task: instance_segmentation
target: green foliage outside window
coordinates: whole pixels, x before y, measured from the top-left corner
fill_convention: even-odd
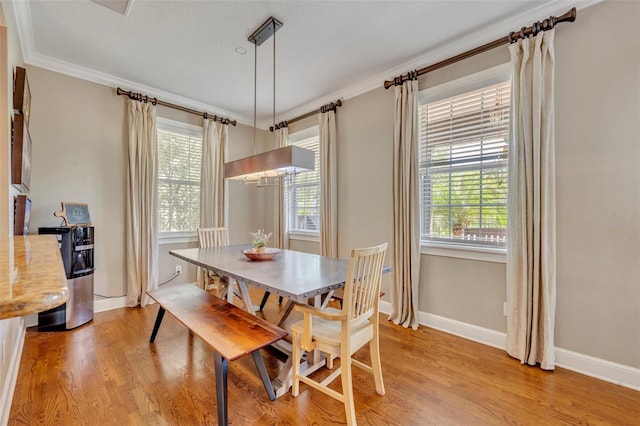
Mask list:
[[[510,82],[507,80],[422,104],[419,111],[421,192],[422,196],[422,241],[452,241],[457,243],[504,246],[506,241],[507,213],[508,145],[510,109]]]
[[[507,207],[503,200],[506,196],[507,187],[505,178],[506,170],[502,169],[491,169],[487,170],[478,170],[448,174],[438,174],[431,177],[433,195],[432,200],[432,213],[430,227],[432,236],[438,238],[452,238],[464,236],[467,229],[475,228],[506,229],[507,221]],[[481,181],[483,185],[477,185]]]

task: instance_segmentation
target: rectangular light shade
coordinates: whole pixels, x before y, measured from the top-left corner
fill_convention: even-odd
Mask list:
[[[228,179],[239,180],[255,181],[265,177],[274,177],[281,176],[285,174],[297,173],[314,170],[315,158],[315,153],[311,150],[292,145],[288,146],[226,163],[224,176]]]

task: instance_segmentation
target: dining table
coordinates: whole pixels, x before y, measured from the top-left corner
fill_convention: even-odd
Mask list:
[[[227,299],[231,303],[236,293],[232,286],[237,284],[239,294],[246,309],[254,315],[257,311],[251,300],[247,286],[252,286],[282,297],[287,301],[275,322],[278,326],[282,325],[296,303],[310,303],[324,308],[336,290],[344,287],[349,263],[348,260],[297,251],[282,249],[271,260],[252,260],[242,252],[251,248],[251,244],[242,244],[216,247],[178,249],[169,251],[171,255],[210,271],[226,279],[229,284]],[[277,397],[284,395],[291,386],[291,372],[292,364],[289,345],[282,341],[277,349],[289,356],[279,375],[272,382]],[[311,354],[303,362],[307,363],[306,367],[320,368],[324,363],[324,359],[316,354]],[[389,267],[384,267],[383,272],[391,271]]]

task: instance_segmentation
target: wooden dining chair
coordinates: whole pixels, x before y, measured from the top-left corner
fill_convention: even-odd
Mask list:
[[[218,227],[214,228],[199,228],[198,231],[199,243],[201,248],[212,247],[216,247],[229,245],[228,231],[226,227]],[[200,281],[201,285],[204,290],[215,289],[218,297],[224,298],[228,288],[228,284],[226,280],[213,272],[202,268],[200,268]]]
[[[342,309],[329,308],[321,309],[309,305],[297,304],[294,309],[304,314],[304,318],[291,326],[293,352],[292,353],[292,394],[298,397],[300,381],[342,402],[345,407],[347,425],[355,425],[356,421],[353,394],[351,365],[357,366],[373,374],[376,391],[380,396],[385,394],[380,361],[378,304],[382,275],[383,261],[387,247],[387,243],[373,247],[352,250],[347,274]],[[327,354],[327,367],[331,369],[333,357],[340,357],[340,366],[320,383],[308,376],[313,367],[306,371],[300,371],[300,361],[303,350],[309,352],[315,349]],[[352,358],[352,355],[369,342],[371,365],[367,365]],[[327,387],[337,376],[341,376],[342,394]]]

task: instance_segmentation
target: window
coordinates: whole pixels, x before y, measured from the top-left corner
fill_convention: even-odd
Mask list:
[[[286,227],[288,232],[294,234],[319,234],[320,224],[320,175],[319,152],[319,127],[315,126],[289,135],[289,144],[309,149],[315,152],[315,171],[306,172],[288,177],[285,181],[285,195]]]
[[[455,244],[461,246],[506,247],[507,209],[507,182],[510,100],[510,83],[508,71],[505,67],[498,67],[473,76],[422,92],[419,110],[421,218],[421,240],[428,245],[440,243]]]
[[[202,141],[202,128],[170,120],[157,118],[158,182],[158,207],[159,233],[187,233],[196,232],[199,226],[200,194],[200,180]]]

